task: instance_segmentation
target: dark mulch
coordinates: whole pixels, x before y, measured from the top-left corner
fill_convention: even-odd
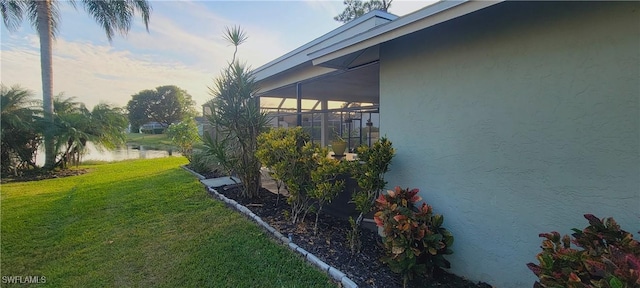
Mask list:
[[[399,274],[393,273],[386,265],[379,261],[383,254],[381,239],[374,231],[367,229],[361,229],[362,250],[357,254],[352,256],[346,238],[347,232],[351,229],[349,223],[346,219],[322,213],[319,217],[317,235],[313,230],[315,214],[308,214],[304,222],[294,225],[286,215],[286,211],[290,210],[285,197],[277,195],[263,188],[258,198],[251,200],[239,197],[239,187],[227,189],[218,189],[219,192],[247,207],[266,222],[284,235],[289,235],[295,244],[312,253],[328,264],[340,270],[361,287],[402,287],[402,279]],[[415,279],[410,283],[410,287],[471,288],[490,288],[491,286],[485,283],[475,284],[458,276],[448,273],[443,270],[436,270],[432,279],[421,278]],[[50,171],[40,170],[28,171],[19,176],[2,176],[2,183],[25,181],[31,181],[81,175],[90,171],[86,169],[62,170]],[[216,171],[204,176],[208,178],[221,176]]]
[[[81,175],[86,173],[90,170],[86,169],[72,169],[56,170],[50,171],[40,168],[23,171],[18,175],[2,175],[1,179],[1,183],[20,182],[35,181],[56,178],[58,178]]]
[[[263,188],[258,198],[251,200],[239,197],[239,190],[236,186],[226,189],[216,189],[227,197],[235,200],[246,207],[284,235],[289,235],[295,244],[312,253],[328,264],[340,270],[361,287],[402,287],[402,279],[399,274],[394,273],[383,263],[378,260],[383,256],[382,240],[376,233],[368,229],[363,229],[361,234],[362,248],[360,253],[352,255],[346,238],[347,232],[351,229],[348,220],[321,213],[318,223],[318,233],[314,236],[314,227],[315,214],[309,214],[303,223],[292,224],[285,211],[289,211],[289,206],[283,196],[279,196]],[[409,287],[444,287],[486,288],[491,286],[485,283],[476,284],[442,270],[437,270],[432,279],[421,278],[413,280]]]

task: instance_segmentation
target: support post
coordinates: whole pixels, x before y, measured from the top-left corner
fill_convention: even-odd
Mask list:
[[[328,111],[328,101],[326,100],[322,100],[321,103],[321,111],[322,109],[321,118],[321,145],[322,147],[326,147],[329,143],[329,128],[328,121],[329,115],[327,109]]]
[[[299,81],[297,84],[296,82],[296,87],[297,107],[297,126],[302,126],[302,108],[301,110],[302,102],[302,85]]]

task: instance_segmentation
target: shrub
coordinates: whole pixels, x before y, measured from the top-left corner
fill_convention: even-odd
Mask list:
[[[215,158],[209,155],[205,152],[200,150],[193,150],[191,157],[191,160],[189,164],[189,168],[198,173],[202,175],[211,175],[215,177],[223,176],[225,174],[222,166],[217,162]]]
[[[310,197],[314,199],[317,208],[314,229],[314,233],[317,233],[317,229],[318,217],[325,203],[330,202],[345,188],[344,180],[337,180],[337,177],[342,173],[344,173],[345,167],[341,161],[332,158],[328,158],[328,148],[316,148],[316,151],[311,159],[313,162],[311,166],[315,166],[311,173],[312,188],[308,192]]]
[[[362,218],[362,214],[370,212],[372,210],[375,200],[382,191],[387,183],[384,179],[384,175],[388,170],[390,164],[395,152],[391,142],[387,138],[383,137],[372,145],[372,147],[364,146],[357,147],[358,157],[359,161],[354,161],[352,168],[353,173],[352,177],[357,181],[358,185],[361,189],[360,191],[355,191],[352,199],[356,205],[357,210],[361,212],[359,217],[355,223],[359,225]]]
[[[558,232],[543,233],[538,236],[546,239],[542,243],[542,251],[536,257],[540,264],[528,263],[527,265],[540,280],[534,283],[534,287],[610,287],[614,288],[633,287],[640,287],[640,245],[638,241],[633,239],[633,235],[621,229],[612,217],[601,220],[590,213],[583,216],[591,223],[583,230],[573,229],[573,239],[566,234],[561,238]],[[571,249],[571,242],[580,249]]]
[[[330,202],[343,190],[344,182],[335,178],[344,171],[344,163],[327,157],[328,150],[311,144],[309,134],[300,127],[286,129],[282,128],[273,129],[266,133],[261,134],[258,138],[259,145],[256,155],[263,165],[270,168],[272,177],[283,182],[287,187],[289,194],[288,202],[291,206],[291,218],[293,223],[303,220],[310,209],[315,209],[316,217],[314,231],[317,231],[318,216],[326,202]]]
[[[364,215],[372,210],[375,200],[384,188],[387,183],[384,179],[384,175],[388,170],[390,164],[395,152],[391,142],[385,136],[374,143],[371,147],[365,146],[361,146],[357,148],[359,161],[353,161],[351,164],[352,177],[357,181],[360,190],[352,192],[352,201],[355,205],[357,210],[360,212],[358,217],[355,221],[355,225],[351,225],[352,231],[349,231],[347,237],[358,237],[359,233],[360,225]],[[356,244],[360,241],[351,241],[350,239],[349,244],[352,255],[360,251]]]
[[[173,144],[179,147],[179,151],[184,156],[191,162],[192,160],[193,146],[199,139],[197,124],[193,118],[188,118],[177,124],[173,124],[166,129],[166,133],[171,139]]]
[[[285,185],[289,193],[288,202],[291,206],[291,217],[293,224],[304,218],[311,204],[311,199],[308,194],[313,186],[310,173],[314,168],[313,157],[314,147],[310,142],[310,136],[300,127],[290,129],[280,128],[273,129],[258,136],[258,148],[256,154],[261,163],[272,171],[272,177],[282,181]]]
[[[453,243],[454,238],[451,233],[442,226],[444,220],[443,216],[433,213],[432,207],[424,203],[418,208],[415,204],[423,199],[417,195],[419,189],[402,189],[396,186],[395,190],[389,190],[387,194],[381,194],[376,201],[377,212],[374,217],[377,226],[382,227],[384,236],[383,244],[387,255],[381,260],[388,264],[392,271],[403,274],[404,284],[416,274],[426,274],[431,277],[435,267],[450,268],[450,263],[443,257],[454,252],[449,248]]]

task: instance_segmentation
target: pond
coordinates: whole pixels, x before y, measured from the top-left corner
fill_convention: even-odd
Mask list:
[[[171,156],[180,156],[181,154],[175,151],[155,150],[146,149],[142,146],[136,147],[129,146],[113,150],[103,150],[101,151],[95,147],[92,143],[87,143],[87,152],[82,157],[82,161],[104,161],[108,162],[132,159],[159,158]],[[38,156],[35,163],[40,166],[44,165],[44,151],[42,146],[38,152]]]

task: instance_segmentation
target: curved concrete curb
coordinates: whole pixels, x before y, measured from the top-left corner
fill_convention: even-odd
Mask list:
[[[185,165],[184,165],[182,166],[181,167],[181,168],[189,172],[194,175],[200,180],[204,180],[205,178],[204,176],[192,170]]]
[[[265,222],[258,216],[252,212],[246,207],[232,199],[228,198],[220,193],[215,189],[211,187],[206,187],[208,191],[222,201],[233,207],[244,214],[257,223],[264,229],[270,232],[277,239],[281,242],[286,245],[292,250],[300,254],[310,263],[331,276],[335,280],[341,283],[343,287],[352,288],[356,288],[359,286],[349,278],[342,272],[336,268],[329,265],[311,253],[305,250],[294,243],[287,237]],[[190,169],[183,165],[182,168],[195,175],[201,180],[205,180],[205,177]]]

